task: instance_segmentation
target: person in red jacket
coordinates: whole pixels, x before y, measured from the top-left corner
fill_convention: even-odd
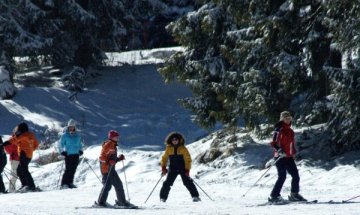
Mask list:
[[[8,191],[11,192],[16,192],[17,171],[18,166],[20,162],[20,159],[18,153],[18,147],[14,144],[8,144],[10,145],[6,145],[4,148],[7,154],[9,154],[10,157],[9,157],[11,168],[11,175],[9,183],[9,187]],[[15,127],[14,131],[17,130],[17,127]]]
[[[299,194],[299,185],[300,179],[297,167],[294,158],[296,154],[294,132],[291,128],[292,117],[289,111],[283,111],[280,115],[280,120],[275,126],[275,131],[273,135],[273,140],[271,144],[275,151],[274,155],[275,159],[280,159],[275,163],[278,173],[278,178],[276,182],[268,200],[270,202],[279,202],[284,201],[280,194],[283,185],[286,179],[286,171],[290,174],[292,178],[291,185],[291,192],[289,196],[289,201],[307,201],[303,196]]]

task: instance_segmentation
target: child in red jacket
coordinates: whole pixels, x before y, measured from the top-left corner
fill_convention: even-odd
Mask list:
[[[20,160],[18,153],[18,148],[17,146],[13,144],[10,144],[4,147],[4,148],[7,154],[9,154],[10,158],[9,157],[11,168],[11,174],[9,186],[8,192],[16,192],[17,171],[17,170]]]

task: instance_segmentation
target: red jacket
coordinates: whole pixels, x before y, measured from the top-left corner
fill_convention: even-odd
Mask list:
[[[295,156],[296,152],[295,145],[294,131],[291,128],[291,124],[287,124],[281,121],[279,125],[276,129],[273,135],[273,140],[271,144],[276,150],[277,149],[281,148],[282,150],[286,152],[286,157],[290,157]],[[275,149],[275,155],[276,157],[277,153]]]
[[[6,145],[4,148],[6,152],[6,153],[10,155],[10,160],[14,160],[19,161],[18,148],[15,144],[8,144],[10,145]]]

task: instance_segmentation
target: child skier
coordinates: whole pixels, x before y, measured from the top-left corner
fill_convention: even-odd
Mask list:
[[[62,179],[61,183],[61,187],[62,189],[71,188],[76,188],[76,187],[73,183],[74,176],[76,171],[76,169],[79,163],[79,157],[83,154],[82,147],[82,139],[78,133],[76,128],[76,124],[74,120],[71,118],[68,122],[67,127],[65,132],[61,137],[59,143],[59,150],[61,153],[61,155],[65,156],[65,170]]]
[[[194,202],[200,201],[199,194],[192,180],[189,176],[191,165],[192,160],[190,155],[185,145],[185,140],[182,134],[176,132],[172,132],[165,138],[166,149],[163,155],[161,160],[162,174],[168,176],[164,182],[160,192],[160,201],[166,202],[170,190],[177,176],[180,174],[184,185],[190,193],[192,197]],[[166,167],[169,159],[170,161],[169,172]]]
[[[292,115],[287,111],[283,111],[280,115],[280,120],[275,126],[275,131],[273,135],[273,140],[271,144],[275,151],[274,155],[275,159],[280,158],[275,164],[278,172],[278,178],[270,195],[268,201],[275,203],[284,201],[280,194],[281,190],[286,178],[286,171],[290,174],[292,178],[291,185],[291,192],[289,196],[289,201],[307,201],[303,196],[299,194],[299,183],[300,179],[298,171],[294,159],[296,152],[295,147],[295,143],[294,132],[291,128]]]
[[[11,175],[9,183],[9,187],[8,191],[11,192],[16,192],[17,170],[20,160],[18,153],[18,148],[17,146],[13,144],[10,144],[4,147],[4,148],[7,154],[9,154],[10,157],[9,157],[11,168]],[[17,130],[17,126],[16,128],[15,126],[13,134]]]
[[[99,158],[101,170],[103,187],[100,194],[97,202],[95,202],[95,206],[100,206],[107,207],[108,205],[106,202],[111,186],[114,186],[117,198],[114,207],[119,208],[135,208],[137,207],[126,200],[124,191],[122,183],[115,169],[115,164],[119,161],[125,160],[125,155],[121,154],[117,157],[117,149],[119,138],[119,132],[112,130],[108,134],[108,139],[102,144],[102,148],[101,153]]]

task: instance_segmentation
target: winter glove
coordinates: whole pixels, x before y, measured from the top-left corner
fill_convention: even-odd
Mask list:
[[[125,160],[125,156],[122,154],[120,154],[117,159],[119,161]]]
[[[67,152],[63,151],[62,153],[61,151],[61,155],[65,156],[66,157],[67,156]]]
[[[167,171],[166,167],[162,167],[162,174],[163,176],[167,174],[168,170]]]
[[[190,175],[190,170],[185,170],[185,176],[189,177]]]
[[[113,166],[117,163],[116,162],[115,160],[109,160],[108,164],[109,162],[109,165]]]
[[[298,154],[294,157],[295,161],[301,161],[302,160],[302,156],[299,154]]]
[[[81,149],[79,152],[80,157],[82,154],[83,156],[83,151]]]
[[[282,157],[280,158],[286,157],[286,152],[280,148],[280,149],[277,150],[278,157]]]

